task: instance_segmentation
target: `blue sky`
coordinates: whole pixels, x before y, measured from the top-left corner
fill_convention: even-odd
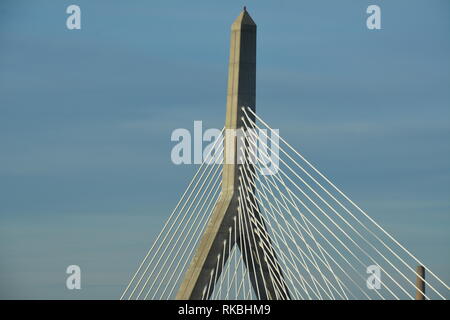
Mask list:
[[[194,120],[203,120],[205,127],[221,128],[224,122],[230,25],[245,4],[258,26],[257,112],[334,181],[359,204],[445,280],[450,283],[450,160],[450,4],[447,0],[419,1],[394,0],[284,1],[119,1],[115,0],[37,1],[10,0],[0,4],[0,298],[117,298],[195,171],[195,166],[174,166],[170,160],[171,132],[177,128],[192,129]],[[68,291],[65,287],[65,267],[77,263],[82,269],[82,290]],[[371,31],[366,28],[366,7],[371,4],[381,5],[383,30]],[[77,3],[82,9],[82,30],[66,30],[66,6]]]

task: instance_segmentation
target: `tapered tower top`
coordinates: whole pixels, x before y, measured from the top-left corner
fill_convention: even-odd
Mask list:
[[[253,20],[249,14],[246,7],[244,6],[243,10],[233,23],[232,25],[232,29],[236,28],[240,28],[240,27],[245,25],[248,26],[256,26],[255,22]]]
[[[255,111],[256,97],[256,56],[257,26],[249,14],[245,6],[244,9],[235,20],[231,27],[229,66],[228,80],[226,120],[225,127],[228,129],[238,129],[243,127],[242,117],[243,117],[242,107],[248,107]]]

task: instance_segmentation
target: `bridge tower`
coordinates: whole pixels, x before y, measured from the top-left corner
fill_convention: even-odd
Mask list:
[[[256,53],[257,27],[244,6],[244,9],[231,26],[231,33],[227,96],[224,147],[224,158],[221,193],[191,262],[185,274],[175,299],[208,299],[209,296],[204,296],[204,287],[210,286],[209,295],[213,293],[214,283],[209,284],[213,270],[216,269],[217,279],[222,272],[221,267],[216,268],[218,254],[222,254],[223,242],[229,238],[229,229],[232,228],[233,235],[231,238],[234,242],[236,232],[236,243],[230,243],[231,246],[240,245],[239,239],[240,229],[234,230],[233,226],[238,212],[238,206],[239,166],[239,147],[237,131],[244,129],[242,106],[248,107],[255,111],[256,75]],[[250,249],[254,256],[262,257],[255,264],[245,263],[255,293],[257,288],[266,288],[261,294],[261,299],[276,299],[275,288],[270,272],[275,273],[276,279],[282,279],[281,271],[277,271],[272,267],[270,271],[266,260],[262,258],[264,253],[260,246],[248,242],[244,248],[240,248],[244,262],[249,261]],[[260,243],[261,239],[270,239],[267,232],[263,234],[255,232],[250,227],[250,237],[256,238],[256,243]],[[257,212],[257,223],[264,226],[264,223]],[[284,295],[289,295],[287,288],[283,288]],[[228,253],[225,251],[225,262],[228,258]],[[256,200],[250,199],[253,203],[257,206]]]

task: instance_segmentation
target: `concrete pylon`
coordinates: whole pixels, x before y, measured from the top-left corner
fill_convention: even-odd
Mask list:
[[[238,142],[235,132],[245,126],[241,119],[244,115],[242,107],[249,107],[255,112],[256,71],[256,25],[245,8],[231,26],[231,34],[228,81],[225,132],[223,173],[221,193],[191,262],[185,274],[176,297],[181,300],[189,300],[208,299],[214,291],[214,281],[211,282],[211,274],[218,265],[214,278],[220,279],[222,265],[217,263],[218,256],[225,253],[224,260],[228,261],[228,250],[223,250],[223,242],[229,239],[229,229],[232,228],[232,238],[234,242],[236,232],[236,242],[229,245],[239,245],[239,230],[234,230],[234,219],[238,219],[239,174],[238,153]],[[253,243],[264,243],[273,253],[270,237],[263,226],[264,231],[260,233],[254,231],[251,225],[248,236],[256,241],[249,241],[246,246],[240,249],[244,262],[250,261],[250,252],[256,257],[260,257],[259,262],[245,264],[255,293],[259,291],[261,299],[289,298],[289,294],[284,282],[280,267],[275,257],[270,267],[264,258],[264,252],[260,246]],[[256,213],[256,222],[249,222],[254,225],[265,226],[257,211]],[[208,293],[204,296],[204,289],[209,285]],[[255,198],[249,200],[257,206]],[[275,286],[279,293],[275,294]],[[248,212],[243,214],[249,217]],[[274,284],[274,278],[278,279]]]
[[[424,266],[420,266],[422,265],[416,267],[416,293],[415,300],[425,300],[425,283],[424,278],[425,280],[425,270]]]

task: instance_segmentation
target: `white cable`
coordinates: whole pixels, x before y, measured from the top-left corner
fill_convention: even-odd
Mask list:
[[[343,217],[326,201],[307,183],[282,159],[276,155],[279,160],[304,184],[323,202],[342,220],[362,239],[386,261],[393,268],[410,284],[415,288],[415,284],[407,277],[390,261],[370,242],[363,236]],[[361,225],[378,240],[387,248],[401,261],[410,269],[415,271],[408,265],[394,252],[376,235],[356,218],[348,209],[344,206],[333,196],[318,182],[304,170],[301,166],[297,164],[315,183],[331,197],[342,207]],[[413,298],[404,288],[398,285],[412,300]],[[296,163],[280,146],[279,148],[295,163]],[[424,294],[425,298],[429,299],[423,292],[419,290],[423,294]],[[275,142],[269,137],[273,144]],[[397,282],[392,279],[395,283]],[[261,140],[262,144],[264,142]]]
[[[245,160],[244,164],[249,165],[248,162],[247,158],[245,158]],[[256,176],[257,175],[253,175],[253,171],[252,173],[250,169],[249,171],[251,172],[255,180],[257,179]],[[293,253],[289,252],[291,256],[291,258],[294,262],[295,261],[292,256],[292,254]],[[302,255],[300,253],[300,256],[304,262],[304,259]],[[296,270],[298,274],[300,274],[299,269],[298,271],[298,267],[297,270]],[[241,147],[241,152],[244,153],[243,149]],[[274,256],[274,261],[276,261],[275,257]],[[316,285],[316,290],[318,290],[317,286]],[[246,169],[246,167],[243,168]],[[245,130],[244,133],[245,135]],[[246,145],[245,143],[244,145]]]
[[[156,244],[160,238],[163,234],[167,235],[168,234],[164,232],[168,224],[173,217],[179,206],[182,202],[185,196],[198,175],[203,168],[204,164],[203,162],[192,179],[172,212],[169,216],[164,225],[163,228],[159,234],[149,250],[136,271],[120,298],[120,300],[122,300],[141,269]],[[224,127],[221,131],[220,135],[222,136],[222,134],[224,130]],[[219,139],[215,141],[217,142]],[[216,144],[214,144],[213,149],[215,145]]]
[[[344,247],[361,265],[365,267],[365,265],[341,240],[316,216],[303,201],[296,196],[288,187],[287,191],[295,197],[297,201],[298,201],[307,209],[316,220],[318,220],[321,225]],[[332,246],[334,250],[340,254],[340,251],[336,249],[322,233],[305,217],[310,224],[321,237],[326,240],[328,244]],[[399,298],[386,286],[387,290],[397,299]],[[267,200],[269,204],[269,205],[273,206],[268,199]],[[271,169],[266,166],[266,167],[269,171]],[[379,296],[380,295],[377,290],[376,292]],[[275,198],[274,198],[277,202],[279,200]],[[276,175],[274,176],[278,179],[279,179]],[[296,229],[292,231],[296,232]],[[304,227],[300,225],[300,227],[302,227],[303,228]],[[352,267],[350,263],[348,264]],[[343,256],[340,257],[344,258]]]
[[[384,268],[380,266],[378,262],[371,256],[348,235],[333,219],[331,219],[321,207],[317,205],[317,203],[313,200],[294,182],[289,177],[283,170],[279,169],[278,171],[282,173],[304,196],[323,214],[327,217],[327,219],[331,221],[361,252],[362,252],[373,262],[378,265],[383,272],[385,272],[388,277],[407,295],[412,299],[414,298],[394,279]],[[398,297],[392,292],[392,293],[398,300]],[[335,213],[339,215],[337,212]]]
[[[209,299],[209,293],[211,285],[212,280],[214,273],[214,269],[212,269],[211,272],[210,276],[210,280],[206,291],[206,297],[205,295],[203,300],[208,299]]]
[[[297,298],[298,299],[300,294],[300,297],[303,301],[303,297],[294,286],[292,278],[290,274],[288,274],[287,277],[290,282],[295,289],[296,290]],[[299,284],[306,293],[308,296],[310,300],[311,298],[305,285],[306,284]],[[281,249],[279,245],[278,240],[276,237],[274,239],[275,245],[280,251]],[[281,255],[281,261],[286,267],[286,262],[283,255],[282,257]],[[297,270],[296,270],[300,277],[301,281],[304,281],[302,276],[300,272],[297,267]],[[272,247],[271,246],[270,251],[272,256],[275,257],[275,253]],[[269,229],[273,229],[271,222],[268,219]],[[281,272],[277,265],[276,270],[277,272]],[[266,237],[267,237],[266,234],[262,234]],[[291,259],[294,260],[292,256],[291,255]],[[263,188],[263,192],[265,193],[265,191]],[[256,177],[253,178],[256,179]],[[247,159],[246,162],[247,164]]]
[[[327,254],[328,256],[337,266],[346,276],[351,281],[361,290],[363,294],[364,294],[370,299],[366,294],[349,275],[345,271],[322,246],[318,243],[317,244],[321,250]],[[312,250],[313,253],[318,256],[318,257],[321,261],[321,262],[325,264],[321,258]],[[352,265],[344,258],[346,257],[341,256],[341,258],[345,259],[345,260],[352,268]],[[264,191],[264,188],[267,188],[264,184],[260,183],[263,188],[262,190]],[[366,279],[359,274],[358,274],[363,281]],[[294,217],[293,219],[294,223],[298,223],[295,219]],[[333,271],[330,266],[329,268],[330,272],[334,272]],[[281,215],[280,211],[277,210],[277,214]],[[264,198],[268,199],[266,194],[264,194]],[[311,236],[305,229],[305,233],[307,233],[311,238]],[[272,215],[274,215],[274,211],[272,209]],[[337,277],[337,282],[338,280],[340,284],[341,282]],[[288,225],[291,229],[293,227],[288,224]],[[352,269],[356,272],[357,272],[354,268]],[[303,229],[304,227],[300,225]],[[309,246],[308,243],[307,246]],[[343,283],[342,284],[345,286]]]
[[[243,252],[246,251],[246,247],[244,234],[243,234],[241,204],[240,199],[238,196],[238,201],[239,205],[237,209],[238,213],[238,223],[240,236],[240,240],[241,258],[244,262],[241,266],[242,274],[243,275],[237,292],[237,295],[236,300],[239,295],[241,286],[243,286],[244,287],[244,291],[245,293],[245,281],[244,283],[246,273],[248,269],[247,267],[244,267],[244,265],[248,266],[248,255],[247,255]],[[248,278],[248,283],[251,287],[250,278]],[[246,261],[244,261],[244,258],[246,258]]]
[[[258,247],[262,248],[263,250],[265,261],[268,268],[268,272],[270,269],[275,278],[278,282],[279,286],[281,286],[284,293],[288,298],[288,294],[286,290],[287,286],[286,282],[282,276],[281,270],[276,258],[272,246],[267,246],[270,253],[270,255],[264,249],[261,245],[257,244],[254,236],[255,230],[252,228],[254,243],[257,253],[259,252]],[[252,202],[251,204],[250,196],[247,189],[249,187],[245,183],[245,179],[241,179],[241,190],[244,190],[245,195],[241,194],[241,195],[245,200],[247,212],[251,213],[254,219],[250,219],[249,225],[252,220],[257,220],[255,212],[261,214],[258,209]],[[267,257],[272,256],[272,266],[269,264],[267,264]],[[269,296],[269,292],[267,289],[265,280],[264,276],[263,279],[266,291],[266,295]],[[251,208],[247,207],[247,199],[250,204]],[[264,230],[259,233],[263,233],[262,234],[267,237]],[[242,171],[240,167],[241,177],[246,178],[242,175]],[[261,257],[258,256],[258,260],[261,260]],[[242,180],[244,180],[244,185],[242,185]],[[262,269],[261,270],[261,274],[263,274]]]
[[[313,279],[313,284],[316,290],[316,294],[318,295],[319,299],[322,299],[322,297],[315,281]],[[307,265],[305,262],[303,255],[300,254],[300,251],[299,253],[302,260],[306,267],[306,271],[307,271],[310,276],[311,274]],[[287,222],[283,215],[284,222],[287,223]],[[293,259],[292,257],[292,253],[290,251],[291,259]],[[248,164],[247,158],[246,160],[246,164]],[[244,134],[246,137],[246,134],[244,130]],[[243,152],[242,148],[241,149]],[[244,169],[246,169],[245,167]],[[256,189],[256,186],[255,187]],[[272,194],[273,196],[273,193]],[[290,233],[290,230],[289,231]],[[292,237],[292,234],[291,235]]]
[[[229,250],[228,257],[229,261],[228,263],[227,280],[227,286],[229,289],[230,285],[230,269],[229,267],[231,263],[232,251],[231,247],[232,235],[232,227],[230,227],[229,230],[229,244],[228,248]],[[233,249],[236,244],[234,242],[233,247]]]
[[[247,186],[245,186],[246,189],[251,191],[250,192],[254,195],[253,196],[258,202],[258,199],[254,194],[252,190]],[[288,295],[285,289],[284,289],[286,284],[283,280],[284,284],[284,285],[280,283],[282,286],[284,290],[283,290],[287,298]],[[245,174],[247,177],[247,181],[253,183],[248,177],[246,171]],[[290,249],[288,245],[284,239],[284,242],[289,251]],[[267,210],[263,205],[264,204],[260,203],[261,207],[262,205],[264,209]],[[280,226],[277,220],[274,221],[278,224],[279,228]],[[315,281],[315,277],[312,276],[312,280]],[[305,268],[307,270],[306,265],[303,265]],[[291,261],[290,263],[294,266],[295,266]],[[244,165],[244,172],[246,168]],[[265,220],[265,219],[262,215],[261,217]],[[251,203],[252,206],[255,206],[253,205],[255,204]],[[240,169],[242,173],[242,168],[240,168]],[[296,256],[295,258],[298,260],[298,259]],[[275,261],[272,263],[275,264]],[[320,294],[319,297],[320,298],[321,298]],[[254,183],[253,186],[255,187]],[[302,255],[301,252],[300,255]],[[245,184],[245,179],[244,182]],[[266,239],[268,240],[267,237]],[[297,247],[298,249],[298,246]],[[292,258],[292,255],[291,256]],[[297,270],[298,272],[298,269]],[[319,285],[320,287],[320,284]]]
[[[364,294],[370,299],[360,287],[354,281],[339,265],[325,250],[323,250],[340,269],[363,293]],[[327,268],[328,268],[326,263],[320,257],[320,256],[313,251],[312,251],[318,258],[323,264],[325,264]],[[341,284],[340,278],[339,280],[336,275],[336,280]],[[329,266],[329,270],[332,272],[334,271]],[[346,287],[344,283],[342,283],[346,288],[348,290],[347,285]],[[293,227],[288,224],[288,225],[291,229]],[[321,249],[323,249],[320,245],[321,244],[317,244],[319,245]],[[261,204],[263,208],[264,208],[264,204],[262,204]],[[282,237],[277,234],[276,235],[281,238]],[[279,229],[282,230],[284,230],[284,232],[287,232],[283,229]],[[273,216],[273,210],[271,210]],[[364,280],[365,280],[362,276],[361,278]],[[262,203],[261,200],[257,200],[259,201]],[[263,195],[266,197],[267,197],[267,195]],[[280,212],[276,212],[279,213],[281,216]],[[309,246],[308,244],[305,245]],[[295,219],[294,222],[296,222]],[[303,225],[302,228],[304,228]]]
[[[312,225],[324,239],[328,241],[314,226],[315,225]],[[273,207],[268,198],[266,196],[266,201],[267,201],[269,205]],[[279,202],[279,200],[274,196],[273,196],[276,202]],[[291,190],[288,188],[287,187],[287,191],[293,194]],[[280,214],[281,217],[282,213],[280,212],[275,208],[278,212],[276,213]],[[338,254],[340,254],[340,252],[336,249],[333,247]],[[345,245],[344,247],[351,253],[352,253]],[[270,168],[269,168],[264,164],[266,167],[266,168],[270,170]],[[281,193],[280,195],[283,197],[285,196]],[[297,223],[296,219],[294,219],[294,222]],[[265,188],[264,184],[262,184],[263,188]],[[293,231],[297,233],[297,231],[293,229]],[[301,226],[304,230],[304,227],[300,225],[300,228]],[[307,234],[311,237],[311,236],[308,232]],[[341,256],[341,257],[345,259],[345,257]],[[293,227],[289,225],[289,227],[290,227],[292,228]],[[309,220],[307,220],[310,224]],[[258,188],[257,191],[259,192]],[[306,216],[305,219],[307,219]],[[356,255],[355,258],[357,258]],[[363,266],[365,265],[363,264],[362,264]],[[287,200],[289,201],[288,198]],[[271,192],[270,190],[269,192]],[[330,242],[329,244],[331,244]],[[360,263],[362,263],[361,261]],[[295,194],[294,195],[295,197]],[[316,218],[317,220],[317,217]],[[319,220],[320,222],[320,219]],[[350,265],[351,267],[351,264]]]
[[[317,242],[314,236],[311,232],[309,228],[307,223],[305,221],[303,213],[300,212],[295,203],[295,207],[300,213],[300,215],[313,241],[316,245],[317,247]],[[321,252],[322,257],[325,259],[327,267],[331,269],[331,267],[326,259],[326,258],[321,251],[320,247],[318,245],[319,252]],[[254,136],[249,138],[253,140],[254,143],[256,134],[253,130],[249,130],[250,134],[250,135]],[[312,257],[314,262],[318,268],[318,266],[312,254],[311,251],[308,246],[308,251]],[[338,285],[343,293],[345,298],[347,298],[345,294],[345,292],[338,281],[335,281],[339,284]],[[299,231],[302,241],[306,241],[300,231],[297,225],[297,230]],[[246,121],[247,120],[243,119],[245,127],[249,129],[249,126]],[[286,187],[284,180],[280,177],[282,185]],[[278,187],[276,183],[275,184],[276,188],[281,195],[282,193],[281,191]],[[253,122],[254,127],[251,128],[257,128],[260,130],[258,126]],[[264,179],[267,181],[266,175],[263,174]],[[288,211],[292,218],[293,216],[290,210]],[[271,180],[274,181],[274,178],[270,175]],[[329,289],[331,294],[332,294],[330,289],[327,284],[327,288]],[[289,193],[289,197],[290,196],[292,201],[293,201],[292,197]],[[331,272],[334,276],[334,273],[332,269]],[[274,142],[271,138],[271,142],[274,143]],[[246,137],[245,130],[244,132],[244,133]],[[286,204],[285,202],[286,207],[288,207]],[[248,115],[246,115],[247,117],[248,119]],[[285,201],[283,197],[283,201]],[[257,136],[256,141],[258,138]],[[335,280],[337,280],[336,277]],[[261,151],[263,150],[258,150]]]
[[[248,198],[249,198],[248,191],[245,196],[241,192],[241,190],[247,190],[248,186],[245,183],[245,179],[241,178],[245,178],[242,174],[242,170],[243,169],[239,168],[241,174],[240,179],[240,188],[239,188],[241,199],[243,198],[245,199],[246,211],[252,214],[255,220],[256,218],[253,209],[254,208],[248,208],[247,204],[247,200],[249,200],[250,205],[256,209],[254,210],[257,210]],[[285,281],[282,276],[276,261],[275,257],[272,255],[273,256],[273,260],[271,261],[274,269],[278,269],[279,271],[278,277],[274,277],[278,281],[277,285],[281,286],[285,296],[288,297],[288,292],[287,294],[286,288],[287,286]],[[268,269],[271,269],[270,264],[266,264],[268,265]],[[266,257],[268,256],[265,250],[264,252]],[[272,274],[276,275],[275,274],[274,270],[272,270]],[[255,247],[259,245],[255,243]],[[266,291],[267,295],[270,292]],[[244,181],[244,185],[243,186],[242,181]],[[261,272],[262,274],[262,269]]]
[[[196,215],[194,220],[191,224],[189,221],[186,225],[190,226],[181,244],[177,245],[176,242],[172,249],[178,248],[176,253],[172,256],[178,258],[178,263],[176,269],[173,271],[176,271],[181,262],[183,258],[185,253],[191,244],[195,234],[201,225],[203,225],[203,220],[209,211],[209,206],[215,198],[219,189],[218,187],[211,198],[210,196],[218,183],[220,187],[220,179],[222,170],[220,170],[218,175],[214,174],[216,177],[212,187],[209,192],[204,201],[201,201],[202,205],[198,211],[199,212],[204,212],[197,225],[196,221],[199,216],[200,215]],[[165,270],[165,274],[159,282],[158,286],[152,297],[152,301],[153,300],[158,291],[168,274],[176,260],[177,259],[172,259],[169,266],[165,268],[165,263],[161,266],[158,275],[154,278],[153,283],[149,289],[147,294],[144,299],[146,299],[151,290],[158,279],[161,271]],[[179,253],[184,245],[185,241],[189,238],[188,244],[187,244],[181,257],[179,257]],[[171,272],[171,276],[167,286],[165,288],[161,295],[162,297],[167,289],[170,282],[175,274],[175,272]],[[193,236],[189,236],[194,225],[196,226]],[[206,210],[203,211],[208,198],[210,199]],[[193,211],[197,211],[197,207],[200,202],[199,201]],[[170,252],[166,259],[166,263],[171,255]],[[184,233],[184,229],[179,236]],[[218,165],[217,169],[220,167]],[[206,188],[210,187],[208,185]]]
[[[228,253],[228,258],[226,267],[220,282],[219,285],[220,289],[220,295],[221,295],[223,291],[222,290],[223,283],[225,282],[225,275],[226,273],[228,278],[227,281],[227,287],[224,289],[226,290],[230,287],[229,278],[229,273],[231,262],[231,246],[229,240],[227,240],[228,248],[229,248]],[[217,300],[219,297],[219,290],[217,293],[216,291],[215,299]],[[224,261],[222,261],[222,271],[224,267]],[[224,252],[223,258],[225,258],[225,254]],[[230,232],[230,237],[231,235],[231,230]],[[234,246],[233,249],[234,251]]]
[[[222,280],[224,277],[224,272],[223,274],[224,266],[225,256],[225,252],[226,248],[227,240],[224,240],[223,250],[222,257],[222,264],[221,268],[222,272]],[[221,281],[220,284],[219,291],[218,291],[221,295],[222,291],[222,287],[223,281]]]
[[[218,200],[217,195],[220,190],[221,183],[220,178],[220,172],[211,190],[215,190],[213,195],[210,199],[206,209],[205,209],[200,221],[196,226],[196,228],[193,233],[194,235],[189,238],[191,239],[185,248],[184,251],[178,261],[177,265],[173,271],[171,276],[167,283],[170,284],[175,274],[179,274],[175,281],[169,294],[169,298],[171,296],[175,287],[178,282],[180,277],[184,273],[182,272],[190,261],[190,259],[183,259],[189,247],[190,250],[187,256],[188,258],[192,256],[195,246],[191,246],[191,243],[194,238],[195,233],[197,236],[194,243],[198,243],[199,240],[204,230],[206,223],[212,212],[211,207],[212,203],[216,204]],[[182,260],[186,260],[185,261],[179,273],[178,271]],[[200,213],[203,209],[204,205],[203,204],[199,211]],[[163,297],[168,285],[161,295]],[[171,270],[170,266],[167,271]],[[174,256],[178,256],[177,252]],[[182,247],[180,244],[180,249]],[[212,200],[217,199],[214,201]]]
[[[244,220],[246,225],[248,238],[249,238],[249,242],[251,242],[250,235],[249,235],[251,231],[252,235],[253,243],[256,253],[256,259],[260,269],[261,277],[263,281],[263,282],[264,289],[267,297],[268,293],[266,282],[262,268],[262,262],[260,258],[259,253],[258,246],[255,239],[253,230],[249,231],[250,226],[248,225],[251,223],[247,223],[247,216],[245,213],[244,215]],[[261,296],[257,277],[257,273],[255,265],[253,259],[253,254],[251,249],[251,245],[249,245],[249,249],[252,254],[252,262],[254,274],[256,285],[256,292],[259,299],[261,299]],[[244,201],[246,209],[247,214],[248,214],[249,207],[248,207],[244,197]],[[239,190],[239,191],[241,198],[242,196],[242,183]],[[240,179],[241,181],[241,177],[239,177]]]
[[[155,267],[147,278],[142,288],[137,296],[137,300],[143,292],[148,283],[152,277],[153,273],[156,269],[165,253],[169,247],[169,245],[173,240],[174,237],[177,233],[180,227],[183,226],[181,233],[182,234],[178,234],[178,238],[177,238],[174,246],[171,246],[171,249],[163,264],[164,266],[174,249],[180,238],[193,216],[194,211],[188,219],[186,223],[183,223],[186,216],[183,218],[176,228],[171,238],[168,243],[165,247],[162,253],[159,257]],[[204,191],[201,196],[195,207],[194,212],[202,200],[211,182],[210,180],[207,187],[203,190],[203,188],[206,182],[213,171],[213,166],[211,166],[210,170],[202,184],[199,189]],[[197,193],[187,209],[187,214],[190,210],[198,197],[199,193]],[[215,176],[220,166],[216,166],[216,168],[214,172],[213,177]],[[150,266],[149,264],[143,274],[145,274]],[[159,269],[161,273],[162,267]]]
[[[235,299],[233,300],[237,300],[238,299],[237,290],[238,286],[237,283],[238,279],[237,274],[238,269],[242,260],[243,259],[239,259],[237,263],[235,263],[235,267],[233,275],[231,279],[231,282],[235,281]],[[229,293],[231,289],[231,287],[229,287],[227,291],[227,295],[225,296],[229,297]],[[235,256],[237,256],[237,249],[235,249],[234,252],[235,252]]]
[[[397,245],[412,258],[416,261],[417,264],[421,265],[437,280],[445,287],[450,290],[450,287],[436,275],[422,262],[417,258],[408,250],[386,231],[362,209],[347,196],[313,165],[306,159],[287,142],[274,131],[257,115],[250,109],[247,109],[251,112],[270,130],[275,133],[278,137],[283,142],[295,153],[309,166],[321,177],[330,185],[342,196],[348,201],[356,208],[367,218],[379,229],[386,235]],[[433,288],[430,284],[426,282],[433,290],[441,296],[441,298],[445,299],[442,295]],[[414,271],[415,273],[421,280],[426,281],[426,280]]]
[[[183,273],[182,271],[185,270],[186,267],[188,262],[190,262],[189,259],[186,259],[184,264],[179,273],[178,271],[178,275],[176,280],[175,281],[169,294],[169,297],[172,296],[174,290],[180,278]],[[188,257],[191,257],[194,251],[195,247],[192,247],[188,255]],[[198,243],[199,239],[203,233],[204,232],[200,232],[198,235],[196,240],[195,243]],[[209,210],[211,203],[211,201],[206,211],[206,212],[210,212]],[[204,230],[206,224],[203,224],[203,230],[201,231],[205,231]],[[220,190],[220,185],[222,184],[219,184],[219,186],[216,191]],[[213,207],[214,207],[218,200],[217,198],[216,200]],[[215,197],[216,196],[212,197],[215,198]]]
[[[259,286],[258,281],[256,277],[256,271],[254,259],[253,254],[253,250],[252,252],[250,241],[251,241],[249,233],[245,216],[245,213],[248,209],[246,202],[245,204],[246,210],[243,211],[242,216],[243,224],[243,228],[246,233],[246,243],[247,241],[246,251],[251,253],[250,254],[251,266],[249,265],[247,263],[247,269],[248,269],[252,266],[253,267],[254,279],[254,284],[257,288],[254,288],[257,293],[258,297],[260,297]],[[250,271],[249,273],[249,278],[250,276]]]
[[[362,239],[384,259],[393,268],[404,278],[412,285],[416,286],[391,262],[371,243],[363,236],[324,199],[305,181],[299,176],[295,172],[290,166],[285,163],[282,159],[278,157],[278,159],[284,163],[286,167],[290,169],[294,174],[298,178],[323,202],[342,220]],[[337,223],[326,214],[324,210],[303,191],[296,183],[292,181],[284,171],[280,169],[279,171],[288,178],[299,191],[318,209],[343,233],[372,261],[379,266],[381,270],[385,272],[388,276],[409,298],[414,299],[412,295],[409,294],[407,290],[402,287],[391,275],[384,270],[378,262],[355,242]]]
[[[313,275],[311,274],[310,276],[316,281],[319,286],[324,292],[324,293],[328,295],[329,298],[331,298],[326,291]],[[298,244],[295,243],[295,240],[291,239],[299,250],[301,250],[302,253],[305,254],[298,245]],[[312,263],[311,259],[307,256],[305,257]],[[289,247],[286,243],[286,245],[289,251],[290,249]],[[304,268],[306,268],[306,265],[303,265]],[[325,281],[327,280],[326,276],[325,278],[324,276]],[[297,257],[295,257],[295,258],[299,261]],[[253,192],[251,189],[250,192]],[[262,205],[262,203],[259,204]]]
[[[217,263],[215,271],[214,282],[214,287],[210,297],[212,297],[214,292],[215,289],[216,291],[216,287],[215,284],[217,283],[217,279],[219,272],[219,266],[221,258],[221,254],[218,254],[217,259]],[[208,292],[209,294],[209,291]]]
[[[313,255],[309,246],[306,247],[308,251],[311,256],[313,262],[313,266],[318,270],[330,294],[332,299],[335,299],[333,294],[328,284],[325,280],[325,276],[316,261]],[[285,206],[290,216],[293,217],[292,213],[291,212],[284,199],[285,198],[282,198],[285,203]],[[301,232],[297,226],[297,231],[299,232],[301,240],[304,242],[306,241],[303,236]],[[320,298],[321,298],[320,293],[317,288],[317,286],[315,282],[313,282],[318,292]],[[286,224],[288,223],[284,216],[282,216],[284,223]],[[246,122],[243,118],[244,124],[248,129],[249,127]],[[281,192],[276,184],[275,186],[279,193],[281,193]],[[255,153],[251,150],[254,156],[259,159]],[[254,145],[256,145],[255,140],[251,138],[250,138],[254,143]],[[245,131],[244,130],[244,134],[247,139],[247,135]],[[265,175],[263,175],[264,179],[267,179]],[[309,274],[309,270],[307,266],[307,271]],[[305,264],[305,262],[302,256],[303,263],[304,262]],[[252,132],[254,131],[250,130],[248,131]],[[310,236],[314,239],[312,235]],[[297,247],[298,244],[295,243]],[[338,285],[340,286],[339,283],[338,281]],[[273,181],[273,177],[271,177],[272,179]],[[288,231],[290,232],[289,228]],[[292,233],[291,236],[292,238]]]
[[[163,245],[166,239],[171,232],[173,227],[189,201],[194,191],[196,190],[199,183],[207,170],[204,170],[195,184],[184,204],[178,213],[177,219],[173,221],[171,226],[167,232],[165,232],[165,235],[155,254],[152,257],[148,263],[146,269],[142,274],[134,288],[127,299],[131,299],[134,293],[139,286],[149,267],[152,263],[154,259],[158,254],[159,251]],[[161,235],[164,233],[165,226],[159,235],[157,239],[153,244],[143,261],[124,292],[121,298],[122,299],[137,275],[153,249]],[[205,163],[203,162],[201,166],[191,182],[174,210],[171,215],[172,216],[180,204],[181,204],[182,200],[198,174]],[[221,132],[221,139],[217,139],[214,143],[212,148],[216,148],[215,147],[218,141],[224,141],[222,134],[225,128],[223,128]],[[185,213],[182,219],[184,220],[188,212]],[[166,226],[170,218],[166,223]]]
[[[277,259],[275,257],[273,252],[272,254],[272,259],[274,267],[278,272],[279,276],[278,275],[277,280],[279,280],[279,283],[283,290],[284,294],[288,297],[288,294],[286,289],[287,285],[281,274],[281,270],[279,268],[277,263]],[[248,198],[250,197],[248,190],[249,186],[245,183],[245,179],[243,179],[239,182],[241,182],[241,188],[247,191],[245,197]],[[243,165],[239,168],[241,175],[240,177],[248,179],[247,180],[247,182],[250,178],[247,174],[243,175],[242,166],[246,170],[247,168]],[[255,220],[256,219],[256,215],[254,214],[253,209],[253,208],[251,209],[247,209],[250,213],[250,210]],[[244,185],[242,185],[242,180],[244,180]],[[257,211],[256,207],[254,211]],[[252,202],[250,205],[253,206]],[[275,274],[274,270],[273,273]]]

